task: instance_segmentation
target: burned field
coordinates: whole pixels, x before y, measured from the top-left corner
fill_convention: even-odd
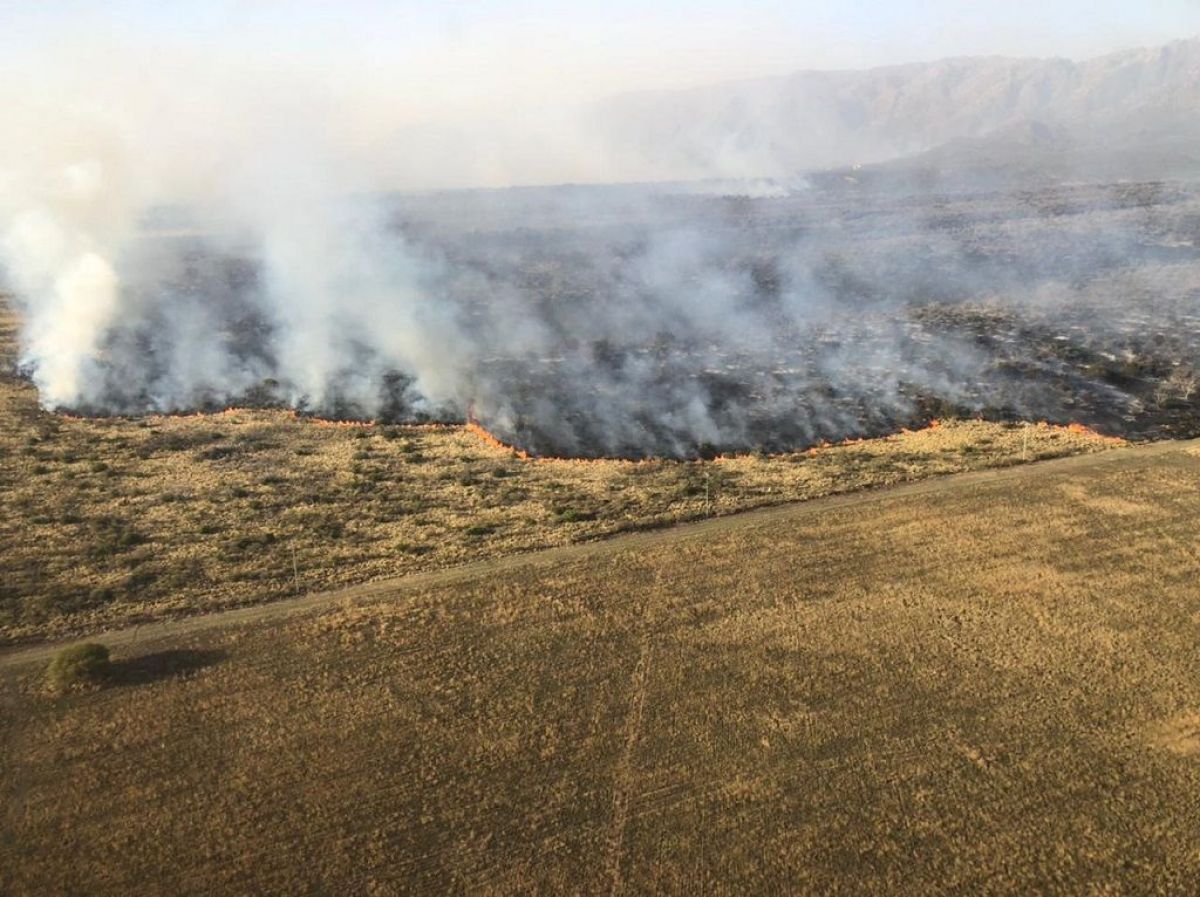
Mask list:
[[[1081,423],[1109,434],[1142,440],[1200,433],[1196,368],[1200,353],[1200,192],[1183,184],[1115,184],[931,197],[829,184],[775,197],[704,196],[666,188],[572,187],[391,197],[384,203],[387,227],[370,231],[368,252],[352,221],[344,229],[356,235],[320,287],[338,300],[329,310],[281,271],[270,246],[221,247],[197,232],[148,228],[124,316],[110,325],[87,386],[69,410],[92,414],[287,407],[318,416],[395,422],[476,420],[506,443],[538,457],[702,458],[724,452],[799,450],[826,441],[881,436],[949,416]]]
[[[42,692],[43,665],[0,666],[0,777],[9,803],[0,823],[0,891],[15,896],[53,893],[294,894],[774,893],[880,895],[981,894],[1191,894],[1200,872],[1200,665],[1195,522],[1200,510],[1200,447],[1165,443],[925,484],[918,490],[826,501],[618,539],[466,574],[449,583],[383,592],[377,602],[329,601],[312,613],[114,643],[115,680],[102,688],[54,697]]]
[[[1190,188],[1147,184],[1059,188],[1036,192],[936,198],[820,191],[769,199],[675,196],[610,215],[644,223],[581,225],[560,210],[570,200],[548,197],[550,228],[512,231],[502,225],[464,241],[450,228],[425,232],[423,239],[448,246],[461,266],[477,268],[493,294],[514,283],[560,340],[544,357],[511,357],[497,344],[481,365],[474,413],[504,440],[539,455],[691,456],[756,448],[779,451],[848,438],[879,436],[949,415],[1076,422],[1134,439],[1159,438],[1200,433],[1196,402],[1200,342],[1200,194]],[[486,297],[469,305],[479,334],[494,328]]]

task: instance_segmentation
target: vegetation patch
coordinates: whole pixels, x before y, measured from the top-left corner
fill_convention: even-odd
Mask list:
[[[48,687],[55,693],[62,693],[72,690],[97,686],[105,680],[111,669],[109,649],[101,643],[88,642],[64,648],[56,654],[47,668],[46,679]]]

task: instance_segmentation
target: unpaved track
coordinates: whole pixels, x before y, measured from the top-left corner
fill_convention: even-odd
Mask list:
[[[1124,447],[1100,452],[939,477],[893,486],[800,501],[646,531],[621,534],[599,540],[477,561],[456,567],[364,583],[332,590],[306,594],[297,598],[99,632],[87,637],[115,648],[190,636],[212,629],[265,622],[324,609],[342,603],[359,603],[390,599],[515,568],[551,567],[575,560],[633,550],[675,540],[696,539],[770,520],[795,521],[836,509],[883,502],[1010,481],[1015,484],[1054,472],[1075,473],[1094,468],[1138,465],[1149,458],[1181,451],[1200,451],[1200,439]],[[0,671],[47,661],[61,646],[80,639],[0,650]]]

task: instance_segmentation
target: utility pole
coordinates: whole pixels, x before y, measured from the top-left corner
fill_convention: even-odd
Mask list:
[[[295,594],[300,595],[300,589],[298,575],[298,568],[296,554],[296,549],[294,543],[291,546],[291,551],[293,564],[294,586]]]

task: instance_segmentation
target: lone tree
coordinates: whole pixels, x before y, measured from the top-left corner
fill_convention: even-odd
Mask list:
[[[99,643],[82,643],[65,648],[57,653],[47,668],[47,683],[54,692],[61,693],[72,689],[100,683],[110,672],[110,655],[108,647]]]

